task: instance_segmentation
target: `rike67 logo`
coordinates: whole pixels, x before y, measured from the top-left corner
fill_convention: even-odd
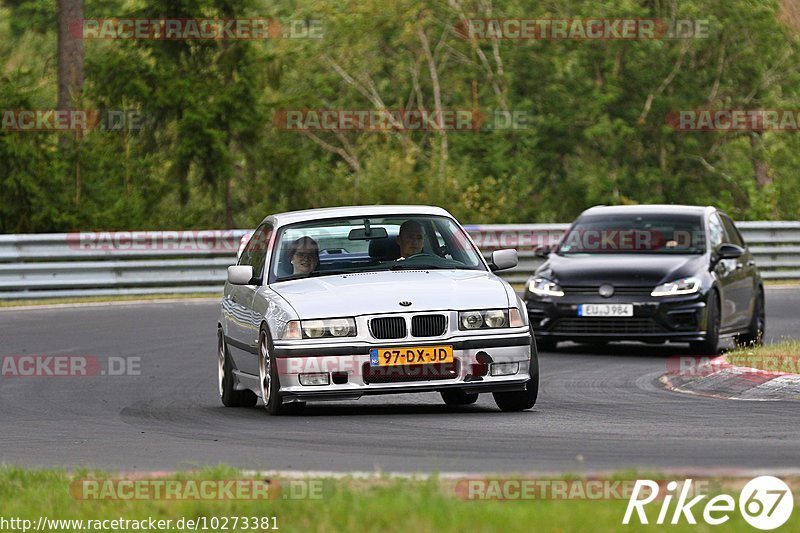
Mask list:
[[[666,523],[679,524],[683,520],[689,524],[698,524],[694,513],[698,513],[707,524],[716,526],[726,523],[737,508],[737,503],[733,496],[726,494],[716,495],[707,500],[704,505],[698,505],[709,496],[701,494],[691,498],[693,491],[691,479],[686,479],[681,486],[674,480],[665,485],[649,480],[636,480],[622,523],[631,524],[635,515],[641,525],[650,523],[645,507],[658,499],[662,502],[654,523],[661,525]],[[759,476],[749,481],[742,489],[738,498],[738,510],[749,525],[761,530],[773,530],[785,524],[791,516],[794,504],[793,494],[787,484],[773,476]],[[672,501],[677,497],[674,509],[671,509]],[[660,488],[665,488],[664,493],[660,493]]]

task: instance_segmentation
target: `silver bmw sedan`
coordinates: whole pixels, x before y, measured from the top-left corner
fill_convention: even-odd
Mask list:
[[[254,406],[260,397],[269,414],[281,414],[304,405],[306,401],[359,399],[362,395],[438,392],[447,405],[473,404],[481,393],[491,393],[501,411],[525,410],[534,406],[538,392],[538,359],[525,307],[510,285],[493,272],[517,266],[517,250],[496,250],[487,263],[463,227],[444,209],[426,206],[359,206],[316,209],[267,216],[246,243],[235,266],[229,267],[218,325],[218,374],[221,402],[227,407]]]

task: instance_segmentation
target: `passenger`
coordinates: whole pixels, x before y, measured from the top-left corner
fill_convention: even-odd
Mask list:
[[[294,240],[289,249],[288,257],[293,269],[293,275],[309,274],[315,270],[319,263],[319,248],[317,242],[313,239],[309,237],[302,237]]]
[[[400,248],[400,259],[405,259],[423,252],[424,242],[424,231],[422,226],[419,222],[412,220],[406,220],[400,227],[397,242]]]

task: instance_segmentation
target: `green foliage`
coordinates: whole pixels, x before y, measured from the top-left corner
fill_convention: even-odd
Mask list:
[[[84,17],[277,18],[286,28],[310,20],[320,22],[324,35],[318,39],[148,41],[86,40],[84,107],[136,109],[146,117],[142,131],[114,132],[93,131],[66,142],[49,133],[0,133],[0,231],[58,231],[70,229],[248,227],[270,212],[333,205],[384,203],[427,203],[441,205],[467,223],[568,221],[592,204],[661,203],[717,204],[738,219],[795,219],[800,205],[800,140],[795,132],[680,132],[667,126],[666,115],[680,109],[798,109],[798,36],[777,20],[778,0],[692,0],[673,2],[562,0],[551,2],[512,0],[491,5],[479,0],[440,2],[363,0],[282,2],[207,0],[86,0]],[[53,108],[55,101],[56,26],[53,2],[15,0],[0,9],[0,109]],[[709,20],[708,38],[651,40],[466,40],[453,29],[464,18],[648,18]],[[272,120],[286,109],[435,109],[437,93],[443,110],[480,110],[491,119],[496,111],[522,111],[530,118],[523,129],[491,129],[491,120],[479,131],[281,131]],[[431,75],[429,52],[437,75]]]

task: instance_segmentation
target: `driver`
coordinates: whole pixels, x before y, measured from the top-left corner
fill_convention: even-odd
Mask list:
[[[413,220],[407,220],[400,226],[399,233],[397,240],[400,250],[400,259],[405,259],[423,252],[424,242],[424,233],[422,225],[418,222]]]

